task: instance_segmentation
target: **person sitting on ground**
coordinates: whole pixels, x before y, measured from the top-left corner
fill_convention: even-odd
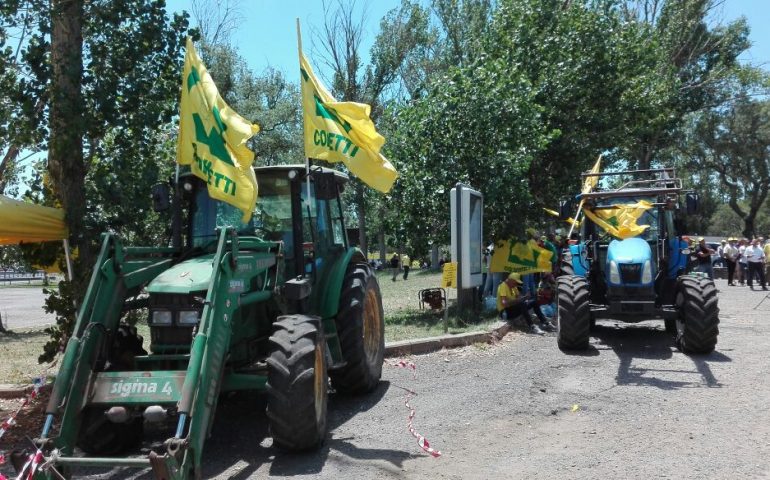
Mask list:
[[[519,315],[522,315],[531,332],[540,335],[544,334],[543,329],[550,331],[555,329],[551,323],[544,316],[536,300],[532,298],[527,294],[523,295],[518,292],[522,284],[521,275],[517,273],[512,273],[498,286],[497,297],[497,309],[500,316],[510,322]],[[540,322],[540,326],[535,324],[530,314],[530,310],[533,310]]]
[[[537,302],[543,312],[544,316],[554,318],[556,309],[555,301],[556,283],[553,274],[547,273],[549,274],[544,274],[538,286],[537,295]]]

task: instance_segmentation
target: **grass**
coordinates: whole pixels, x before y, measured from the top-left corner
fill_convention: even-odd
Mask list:
[[[440,287],[441,281],[441,273],[421,270],[413,270],[405,282],[400,274],[396,281],[392,282],[392,274],[386,270],[377,273],[381,291],[385,316],[385,337],[387,342],[444,335],[444,322],[442,313],[419,309],[419,290]],[[453,305],[456,300],[456,289],[446,289],[449,304],[448,319],[448,333],[455,334],[476,331],[488,331],[497,321],[495,312],[484,312],[459,318]]]
[[[33,378],[41,374],[44,366],[38,364],[37,358],[43,351],[43,346],[49,339],[49,335],[38,329],[0,334],[0,372],[0,383],[23,384],[30,384]]]
[[[389,342],[444,335],[444,313],[419,309],[419,299],[418,294],[421,289],[439,287],[441,282],[441,273],[417,270],[411,272],[406,282],[400,274],[396,282],[391,281],[391,273],[384,271],[377,273],[382,295],[385,318],[385,342]],[[42,372],[42,366],[38,364],[37,359],[49,337],[41,328],[22,330],[0,335],[0,383],[27,384],[36,376]],[[497,321],[494,311],[458,318],[454,304],[456,300],[456,289],[447,289],[448,301],[450,306],[448,314],[448,334],[457,334],[476,331],[488,331]],[[141,321],[137,326],[138,332],[147,342],[150,336],[149,327]],[[22,285],[14,285],[15,289]],[[33,287],[40,288],[40,284]]]

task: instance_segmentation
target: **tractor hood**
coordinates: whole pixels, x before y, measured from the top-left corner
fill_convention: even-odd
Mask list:
[[[176,265],[163,272],[149,283],[147,290],[150,294],[157,293],[172,293],[185,294],[197,291],[207,291],[213,270],[213,262],[214,254],[209,254],[187,260]]]
[[[642,264],[646,261],[651,259],[652,255],[651,249],[648,243],[640,238],[636,237],[623,240],[614,240],[608,245],[607,262],[614,261],[619,264],[637,263]]]

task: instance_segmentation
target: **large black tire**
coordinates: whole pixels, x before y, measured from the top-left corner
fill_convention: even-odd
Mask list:
[[[564,261],[563,260],[560,264],[560,271],[559,276],[570,276],[575,275],[573,266],[571,263]]]
[[[339,311],[335,321],[345,365],[330,372],[332,386],[339,392],[347,394],[359,394],[373,391],[377,386],[381,376],[384,353],[384,316],[380,291],[376,277],[367,264],[351,264],[348,268],[343,283]]]
[[[87,454],[95,456],[114,456],[132,449],[140,444],[143,436],[143,421],[141,417],[131,419],[123,423],[112,423],[105,414],[106,409],[102,407],[86,407],[81,414],[81,424],[76,445]]]
[[[559,276],[557,280],[557,343],[559,348],[563,350],[583,350],[588,348],[591,323],[591,318],[589,300],[589,290],[587,280],[580,276]]]
[[[717,290],[712,280],[688,275],[677,278],[677,287],[676,304],[678,312],[676,323],[676,345],[684,353],[707,354],[713,351],[717,343],[719,318],[719,314]]]
[[[267,393],[268,398],[267,411],[270,432],[275,446],[292,451],[302,451],[317,448],[323,443],[326,435],[328,388],[326,345],[319,317],[300,315],[288,315],[279,317],[273,326],[273,333],[269,340],[271,353],[267,360],[268,368]]]

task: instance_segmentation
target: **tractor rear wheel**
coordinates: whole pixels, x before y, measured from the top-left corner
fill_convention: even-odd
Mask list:
[[[108,419],[105,413],[105,408],[99,407],[86,407],[81,414],[81,425],[76,445],[87,454],[97,456],[112,456],[122,453],[135,447],[141,442],[143,435],[143,419],[139,417],[130,419],[122,423],[114,423]]]
[[[345,366],[330,372],[332,386],[339,392],[349,394],[359,394],[373,391],[377,386],[381,376],[384,353],[384,316],[380,291],[376,277],[368,265],[354,263],[349,266],[344,279],[338,315],[335,320]]]
[[[717,291],[713,281],[709,279],[690,276],[681,276],[677,281],[677,288],[676,303],[678,314],[676,321],[676,345],[684,353],[707,354],[713,351],[717,343],[719,318]]]
[[[580,276],[559,276],[557,280],[557,344],[561,350],[582,350],[588,348],[591,323],[591,317],[589,301],[589,290],[587,280]]]
[[[267,412],[269,427],[275,446],[292,451],[301,451],[316,448],[322,444],[326,435],[328,388],[326,345],[319,317],[302,315],[287,315],[279,317],[273,325],[273,333],[269,339],[271,354],[266,361],[268,366],[267,394],[268,398]]]

